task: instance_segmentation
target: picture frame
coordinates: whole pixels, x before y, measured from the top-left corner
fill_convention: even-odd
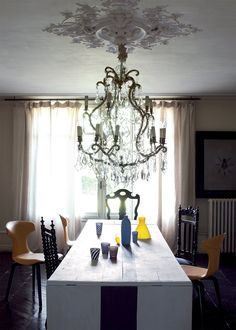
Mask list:
[[[236,132],[232,131],[197,131],[196,134],[196,198],[236,198]]]

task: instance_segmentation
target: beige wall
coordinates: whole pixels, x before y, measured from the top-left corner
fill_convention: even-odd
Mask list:
[[[12,129],[13,125],[12,120],[12,112],[10,108],[10,104],[6,102],[0,102],[0,152],[1,156],[0,167],[0,184],[1,188],[0,195],[0,250],[5,249],[9,246],[9,241],[5,234],[5,223],[12,219],[13,199],[13,191],[14,187],[11,186],[12,168]],[[196,130],[229,130],[236,131],[236,97],[234,98],[218,98],[204,99],[197,101],[196,122]],[[207,237],[208,225],[208,206],[207,199],[197,199],[196,204],[200,209],[200,240]]]
[[[12,219],[12,210],[13,204],[12,191],[13,193],[11,181],[12,175],[12,129],[13,125],[12,120],[12,112],[8,103],[4,103],[0,102],[0,165],[0,188],[1,186],[0,195],[0,248],[5,249],[9,244],[9,240],[5,234],[5,223]]]
[[[211,98],[199,101],[198,100],[196,115],[196,130],[199,131],[236,131],[236,98]],[[200,235],[200,241],[208,236],[208,199],[196,199],[196,206],[199,206],[200,212],[200,223],[199,227]]]

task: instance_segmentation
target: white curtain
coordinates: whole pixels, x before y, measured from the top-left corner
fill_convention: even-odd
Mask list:
[[[26,110],[26,106],[25,102],[21,102],[17,103],[15,101],[12,105],[13,117],[13,148],[12,153],[13,171],[12,175],[13,199],[13,220],[27,220],[27,206],[28,188],[29,166],[29,142],[27,138]]]
[[[62,227],[59,214],[66,216],[70,219],[70,233],[71,239],[75,238],[79,231],[79,202],[77,184],[78,178],[78,174],[75,168],[76,160],[76,127],[80,105],[78,102],[68,102],[63,103],[57,102],[32,102],[20,107],[23,109],[15,111],[15,116],[14,139],[15,143],[14,150],[16,151],[15,162],[21,167],[16,172],[17,191],[15,213],[17,217],[23,218],[36,222],[37,232],[40,232],[40,219],[42,215],[47,223],[53,220],[56,225],[59,249],[63,249],[62,231]],[[41,241],[40,235],[36,235],[38,239],[34,238],[34,247],[39,248]]]
[[[177,224],[176,217],[179,205],[182,204],[184,208],[189,205],[195,206],[195,144],[194,140],[195,134],[195,105],[193,102],[175,101],[170,102],[164,101],[155,104],[155,114],[157,128],[160,123],[166,126],[166,138],[167,154],[158,153],[157,157],[156,172],[152,173],[148,181],[139,180],[135,183],[133,191],[140,193],[140,200],[139,215],[145,215],[147,223],[157,223],[163,235],[174,253],[176,248],[177,228]],[[166,169],[162,172],[163,161],[166,161]]]
[[[160,117],[166,124],[166,141],[168,150],[166,156],[167,164],[167,168],[163,173],[158,166],[157,182],[158,189],[157,198],[157,221],[158,225],[170,247],[175,251],[176,247],[176,233],[177,225],[176,216],[179,204],[186,208],[189,205],[195,206],[195,120],[195,104],[192,102],[185,102],[181,101],[167,102],[163,101],[156,105],[160,113]]]

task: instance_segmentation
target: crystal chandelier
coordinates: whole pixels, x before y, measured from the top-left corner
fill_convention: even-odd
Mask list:
[[[105,76],[103,80],[97,82],[97,95],[94,108],[88,107],[88,97],[85,98],[85,107],[82,120],[77,127],[78,145],[78,159],[76,167],[79,169],[88,167],[93,169],[98,179],[103,180],[111,179],[116,184],[128,185],[139,178],[148,179],[151,171],[156,169],[156,154],[166,155],[167,148],[165,144],[166,128],[162,126],[158,130],[155,121],[152,102],[147,95],[143,103],[141,85],[136,81],[139,73],[136,69],[128,70],[125,64],[128,52],[132,52],[136,48],[151,49],[157,44],[166,45],[170,39],[179,36],[186,36],[199,30],[191,25],[180,23],[179,18],[183,15],[168,12],[165,6],[157,6],[153,8],[140,9],[138,4],[141,0],[105,0],[98,2],[93,7],[88,4],[78,4],[75,13],[68,11],[63,11],[64,20],[58,24],[51,24],[43,30],[61,36],[71,37],[73,42],[83,44],[90,48],[106,47],[108,52],[118,52],[119,65],[114,69],[109,66],[105,68]]]
[[[98,103],[94,108],[89,111],[87,101],[86,102],[83,117],[83,126],[77,126],[79,159],[78,160],[78,167],[89,166],[94,170],[98,178],[102,180],[109,178],[117,184],[122,183],[126,184],[136,181],[139,177],[143,179],[148,179],[150,172],[151,161],[148,161],[161,151],[165,153],[167,149],[165,145],[166,128],[162,127],[157,135],[156,130],[152,102],[147,95],[145,99],[145,107],[142,106],[141,85],[135,81],[135,77],[139,75],[138,70],[127,70],[125,65],[127,54],[125,45],[120,44],[118,48],[119,52],[119,66],[115,69],[108,67],[105,68],[106,77],[102,80],[97,82],[97,89],[98,91],[96,101]],[[102,99],[99,98],[99,88],[102,87],[104,92]],[[155,158],[152,163],[152,168],[155,167]]]

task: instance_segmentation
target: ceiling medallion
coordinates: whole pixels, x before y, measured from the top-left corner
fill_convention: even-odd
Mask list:
[[[70,11],[65,11],[61,13],[64,17],[61,23],[55,24],[51,24],[43,30],[61,36],[66,36],[72,38],[73,43],[80,43],[85,45],[89,48],[106,47],[108,52],[117,53],[117,47],[121,44],[125,44],[129,52],[136,48],[152,49],[156,44],[167,44],[170,39],[179,36],[186,36],[200,30],[190,24],[180,23],[179,18],[183,15],[178,13],[171,13],[166,10],[166,6],[158,6],[151,8],[140,9],[138,6],[139,0],[126,0],[125,2],[120,0],[106,0],[100,1],[100,5],[95,6],[91,6],[87,4],[81,4],[77,3],[77,8],[74,13]]]

